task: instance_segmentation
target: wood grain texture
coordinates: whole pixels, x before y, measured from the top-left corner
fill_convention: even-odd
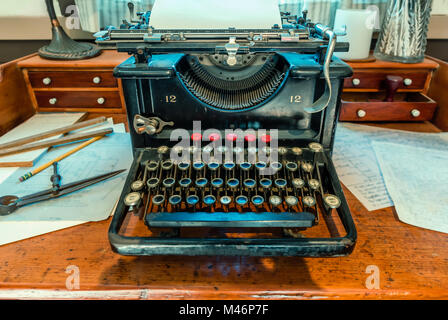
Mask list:
[[[438,63],[429,58],[425,58],[423,62],[419,63],[411,64],[402,63],[377,60],[373,62],[346,62],[354,69],[402,69],[409,70],[410,68],[415,69],[430,69],[434,70],[438,67]]]
[[[27,93],[27,88],[21,72],[17,65],[22,61],[32,56],[28,56],[14,61],[9,62],[0,66],[0,136],[7,132],[30,117],[35,113],[32,102],[29,95]]]
[[[90,87],[94,88],[117,87],[117,79],[113,75],[112,70],[107,71],[29,71],[29,77],[30,83],[33,88],[57,88]],[[100,77],[100,83],[93,83],[93,78]],[[47,78],[51,79],[51,82],[47,85],[42,81]]]
[[[438,108],[436,111],[433,121],[438,127],[444,131],[448,131],[448,63],[439,59],[431,58],[440,65],[440,68],[435,72],[431,82],[430,87],[428,91],[428,95],[435,100],[438,104]]]
[[[357,89],[361,90],[366,89],[385,90],[386,88],[385,84],[386,76],[390,75],[399,76],[404,79],[408,78],[412,80],[412,84],[408,86],[402,85],[397,89],[400,91],[407,91],[411,90],[416,91],[423,91],[428,77],[431,74],[426,69],[421,72],[417,72],[411,69],[407,71],[393,69],[387,70],[382,69],[380,70],[375,69],[371,70],[359,70],[355,69],[353,76],[344,80],[344,89]],[[359,85],[353,85],[353,79],[359,79],[360,81]]]
[[[63,108],[78,108],[81,110],[84,108],[121,108],[121,101],[119,91],[88,91],[88,89],[82,89],[84,90],[68,91],[35,91],[34,93],[36,97],[39,109],[42,108],[60,108],[61,112],[66,110]],[[50,103],[50,99],[55,98],[58,100],[54,105]],[[98,103],[99,98],[105,99],[103,104]]]
[[[368,212],[348,190],[343,188],[358,230],[358,242],[351,256],[335,258],[316,258],[272,257],[267,258],[210,256],[200,257],[129,257],[117,255],[111,251],[107,237],[107,232],[110,221],[90,223],[0,247],[0,298],[107,299],[317,299],[448,299],[448,235],[411,226],[398,221],[395,210],[391,208]],[[80,274],[80,289],[72,291],[66,290],[67,270],[68,266],[78,266]],[[366,289],[367,276],[366,269],[370,265],[378,266],[380,274],[380,289]],[[401,124],[390,124],[397,129],[431,132],[436,131],[430,123]]]

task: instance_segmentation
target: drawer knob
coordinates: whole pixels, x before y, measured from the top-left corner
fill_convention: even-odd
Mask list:
[[[412,117],[416,118],[420,116],[421,114],[421,112],[417,109],[412,109],[411,112]]]
[[[352,79],[352,83],[354,86],[358,86],[360,83],[361,82],[360,79],[356,78],[354,78]]]
[[[105,102],[106,101],[105,98],[101,97],[97,99],[97,103],[101,105],[103,105]]]
[[[357,112],[357,116],[360,118],[362,118],[366,116],[366,111],[361,109],[360,108]]]
[[[97,76],[98,77],[94,77],[93,79],[93,83],[96,84],[100,84],[101,82],[101,78]]]
[[[57,98],[51,98],[50,100],[49,98],[49,102],[51,105],[55,105],[57,102]]]
[[[408,78],[405,78],[403,82],[405,86],[410,86],[412,83],[412,79]]]
[[[47,77],[42,80],[42,81],[44,85],[50,85],[52,81],[50,77]]]

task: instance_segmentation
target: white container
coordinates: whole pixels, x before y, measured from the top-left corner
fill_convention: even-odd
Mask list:
[[[344,29],[346,30],[346,35],[337,37],[337,42],[349,42],[350,47],[348,52],[338,52],[334,55],[345,60],[367,59],[369,55],[372,36],[377,12],[372,10],[338,9],[336,12],[334,29],[337,33]]]

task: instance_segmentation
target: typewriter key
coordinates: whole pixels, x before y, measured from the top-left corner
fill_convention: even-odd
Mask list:
[[[252,166],[251,163],[247,162],[244,162],[240,164],[240,168],[244,171],[246,171],[250,170],[251,166]]]
[[[261,137],[261,141],[265,143],[270,143],[271,141],[271,136],[269,135],[262,135]]]
[[[288,162],[286,165],[287,170],[291,172],[295,172],[298,168],[297,164],[293,162]]]
[[[195,181],[196,186],[202,188],[206,186],[208,182],[208,179],[204,178],[200,178]]]
[[[153,172],[157,170],[159,166],[159,162],[154,161],[150,161],[147,165],[147,167],[146,165],[148,171]]]
[[[310,173],[313,171],[313,165],[307,162],[303,162],[301,166],[304,171]]]
[[[256,205],[254,206],[259,206],[263,204],[264,203],[264,199],[263,197],[259,195],[254,195],[256,196],[253,196],[251,200],[252,204]]]
[[[190,178],[184,178],[179,181],[179,185],[183,188],[187,188],[191,185],[192,181]]]
[[[243,185],[244,183],[244,186],[250,189],[253,189],[256,185],[256,181],[253,179],[249,179],[251,178],[244,180]]]
[[[216,203],[216,198],[212,195],[208,195],[203,198],[203,203],[207,205],[207,206],[211,206]]]
[[[233,153],[237,155],[242,154],[244,151],[244,149],[240,147],[234,147],[233,149]]]
[[[171,160],[167,160],[163,162],[162,165],[162,169],[165,170],[170,170],[173,166],[173,161]]]
[[[233,169],[235,166],[236,165],[232,162],[227,162],[223,164],[224,169],[229,170],[227,171],[233,170]]]
[[[216,188],[220,188],[222,187],[224,182],[222,178],[216,178],[211,181],[212,186]]]
[[[273,170],[277,171],[282,169],[282,164],[278,162],[272,162],[270,165],[270,166]]]
[[[226,153],[227,149],[225,146],[218,146],[217,149],[218,152],[221,153]]]
[[[201,148],[194,146],[190,146],[189,149],[190,154],[195,154],[199,152],[201,152]]]
[[[313,142],[308,145],[308,146],[310,150],[316,153],[324,151],[323,150],[323,146],[321,144],[314,142]]]
[[[164,187],[169,188],[173,187],[175,183],[175,179],[171,178],[167,178],[163,180],[163,183]]]
[[[140,193],[136,192],[132,192],[127,195],[124,200],[124,204],[129,207],[133,207],[137,206],[140,202],[141,201],[141,197]]]
[[[157,187],[159,183],[159,179],[157,178],[152,178],[148,180],[147,183],[148,188],[151,189]]]
[[[266,163],[262,161],[258,161],[255,165],[255,167],[259,170],[264,170],[267,166],[267,164]]]
[[[199,201],[199,197],[195,195],[191,195],[189,196],[188,196],[186,200],[187,204],[192,206],[196,205]]]
[[[297,156],[299,156],[303,154],[303,150],[301,148],[297,147],[293,147],[292,149],[292,153]]]
[[[232,178],[227,181],[227,185],[231,188],[235,188],[239,186],[239,180],[235,178]]]
[[[228,205],[230,204],[232,200],[231,197],[227,196],[222,196],[220,199],[220,203],[223,205]]]
[[[169,150],[170,149],[166,146],[161,146],[157,149],[157,153],[161,155],[167,154]]]
[[[247,149],[248,153],[251,154],[256,154],[258,151],[259,150],[255,147],[251,147]]]
[[[205,164],[202,162],[194,162],[193,164],[193,168],[198,171],[204,168]]]
[[[313,197],[309,196],[305,196],[302,200],[304,206],[307,207],[311,207],[315,205],[316,204],[316,200]]]
[[[141,180],[136,180],[138,181],[134,181],[131,185],[131,190],[136,192],[141,191],[144,187],[144,182]]]
[[[283,147],[279,147],[278,150],[279,155],[283,156],[287,154],[288,152],[287,148]]]
[[[211,146],[206,146],[202,148],[203,153],[209,154],[213,151],[213,147]]]
[[[173,149],[174,153],[178,155],[182,153],[184,149],[184,147],[180,146],[177,146],[173,147]]]
[[[297,205],[298,203],[298,201],[297,197],[293,196],[287,196],[285,199],[285,201],[288,206],[289,207],[293,207]]]
[[[178,165],[179,170],[184,171],[188,170],[190,166],[190,163],[188,162],[180,162]]]
[[[216,171],[219,167],[220,166],[219,163],[215,162],[210,162],[208,165],[209,170],[214,171]]]
[[[270,155],[271,151],[271,148],[266,146],[262,148],[263,153],[267,155]]]
[[[282,189],[286,187],[287,185],[287,181],[285,179],[279,178],[280,179],[276,179],[274,183],[279,189]]]
[[[276,208],[277,207],[281,205],[282,201],[281,197],[274,195],[269,198],[269,202],[272,206]]]
[[[294,188],[298,189],[302,188],[305,184],[305,181],[303,179],[299,178],[294,178],[292,181],[292,183],[294,187]]]
[[[169,203],[174,206],[178,205],[181,201],[182,199],[180,195],[172,195],[169,199]]]
[[[316,190],[319,189],[320,185],[319,181],[315,179],[310,179],[308,182],[308,184],[312,190]]]
[[[266,189],[270,188],[272,185],[272,181],[270,179],[266,178],[262,178],[259,182],[262,187]]]
[[[325,204],[329,207],[333,209],[335,209],[339,208],[341,204],[341,200],[336,196],[331,194],[325,194],[323,198]]]
[[[246,205],[248,203],[248,199],[247,197],[243,195],[238,195],[240,196],[237,196],[235,200],[237,205],[242,206]]]
[[[165,201],[165,197],[162,195],[155,195],[152,199],[153,204],[158,206],[164,203]]]

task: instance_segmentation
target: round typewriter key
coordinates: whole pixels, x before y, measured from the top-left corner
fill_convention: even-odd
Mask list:
[[[308,182],[309,187],[313,190],[317,190],[320,186],[320,184],[318,180],[314,179],[310,179]]]
[[[234,178],[232,178],[227,181],[227,185],[231,188],[235,188],[239,186],[239,180]]]
[[[253,196],[251,200],[252,204],[256,205],[254,206],[259,206],[263,204],[264,203],[264,199],[263,197],[259,195],[254,195],[256,196]]]
[[[196,205],[199,201],[199,197],[195,195],[191,195],[187,197],[186,201],[188,205]]]
[[[256,154],[258,151],[259,150],[255,147],[251,147],[247,149],[248,153],[251,154]]]
[[[181,146],[174,146],[172,150],[178,155],[183,152],[184,148]]]
[[[179,204],[180,203],[182,199],[180,195],[174,195],[169,198],[169,203],[174,206]]]
[[[155,195],[152,199],[153,204],[156,205],[160,205],[165,202],[165,197],[162,195]]]
[[[226,135],[226,139],[227,141],[231,141],[232,142],[237,140],[238,136],[235,134],[231,133]]]
[[[211,181],[212,186],[216,188],[220,188],[222,187],[224,182],[222,178],[216,178]]]
[[[179,185],[184,188],[188,188],[191,185],[192,181],[190,178],[184,178],[179,181]]]
[[[224,169],[228,170],[232,170],[235,166],[236,165],[232,162],[227,162],[223,164]]]
[[[295,172],[298,168],[297,164],[293,162],[288,162],[286,165],[286,169],[291,172]]]
[[[223,146],[218,146],[217,149],[218,152],[221,153],[226,153],[227,149],[227,147]]]
[[[159,183],[159,179],[157,178],[152,178],[147,181],[147,185],[149,189],[157,187]]]
[[[323,198],[325,204],[329,207],[333,209],[335,209],[339,208],[341,204],[341,200],[337,196],[330,194],[326,194]]]
[[[269,147],[263,147],[262,150],[264,154],[269,155],[271,152],[271,148]]]
[[[303,162],[301,166],[304,171],[310,173],[313,171],[313,166],[312,164],[307,162]]]
[[[205,164],[202,162],[194,162],[193,164],[193,168],[196,170],[200,170],[204,168]]]
[[[250,189],[254,188],[256,185],[256,181],[253,179],[246,179],[246,181],[245,179],[243,183],[244,185],[244,186]]]
[[[216,199],[213,195],[208,195],[203,198],[204,205],[205,204],[209,206],[213,205],[214,203],[215,205]]]
[[[193,133],[191,136],[191,140],[194,141],[201,141],[202,139],[202,134],[200,133]]]
[[[194,154],[200,152],[201,152],[201,148],[200,148],[196,146],[193,146],[189,147],[189,150],[190,154]]]
[[[282,164],[278,162],[272,162],[270,165],[270,166],[273,170],[277,171],[282,169]]]
[[[165,170],[170,170],[173,166],[173,161],[171,160],[167,160],[163,162],[162,165],[162,169]]]
[[[287,181],[285,179],[279,178],[281,179],[276,179],[275,182],[274,182],[277,187],[281,189],[285,188],[287,185]]]
[[[169,149],[167,146],[161,146],[157,149],[157,153],[162,155],[168,153]]]
[[[316,204],[316,200],[313,197],[309,196],[305,196],[302,201],[304,206],[309,207],[311,207],[315,205]]]
[[[294,178],[292,181],[292,186],[293,184],[294,188],[299,189],[303,187],[304,187],[305,183],[305,181],[303,179],[299,178]]]
[[[244,171],[246,171],[250,170],[251,166],[252,167],[251,163],[247,162],[244,162],[240,164],[240,168]]]
[[[221,138],[220,134],[216,133],[211,133],[208,137],[209,141],[217,141],[221,139]]]
[[[248,202],[248,198],[246,196],[242,195],[236,197],[235,201],[237,205],[242,206],[246,205]]]
[[[297,147],[293,147],[292,150],[291,150],[294,155],[299,156],[303,154],[303,150],[301,148]]]
[[[256,163],[255,166],[258,170],[262,170],[266,168],[267,164],[265,163],[266,162],[260,161]]]
[[[244,149],[240,147],[234,147],[233,149],[233,153],[238,155],[239,154],[243,153],[244,151]]]
[[[262,187],[266,189],[270,188],[272,185],[272,181],[270,179],[266,178],[262,178],[259,182]]]
[[[208,182],[209,181],[205,178],[201,178],[197,179],[195,183],[197,187],[201,187],[201,188],[206,186]]]
[[[298,203],[298,201],[297,197],[293,196],[287,196],[285,199],[286,204],[290,207],[293,207],[297,205]]]
[[[125,197],[124,202],[126,206],[133,207],[139,204],[141,197],[140,193],[136,192],[131,192],[133,193],[130,193]]]
[[[249,134],[244,137],[244,138],[246,142],[252,142],[256,141],[256,135],[250,134]]]
[[[278,147],[278,153],[282,156],[286,155],[288,153],[288,149],[284,147],[280,147],[279,149]]]
[[[141,191],[144,187],[144,182],[140,180],[136,180],[138,181],[134,181],[131,185],[131,190],[134,191]]]
[[[269,135],[262,135],[261,137],[261,141],[265,143],[267,143],[271,142],[271,136]]]
[[[159,163],[155,161],[150,161],[147,165],[147,170],[152,172],[157,170],[159,166]]]
[[[308,146],[310,150],[317,153],[318,152],[322,152],[323,150],[323,146],[321,144],[314,142],[313,142],[308,145]]]
[[[220,199],[220,203],[223,205],[227,205],[231,203],[232,200],[231,197],[227,196],[222,196]]]
[[[278,207],[280,204],[281,206],[282,200],[279,196],[274,195],[269,198],[269,203],[274,207]]]
[[[208,168],[212,171],[216,171],[219,167],[220,166],[219,163],[215,162],[211,162],[208,164]]]
[[[211,146],[206,146],[202,148],[203,153],[209,154],[210,153],[213,151],[213,147]]]
[[[188,162],[180,162],[178,165],[179,170],[184,171],[188,170],[190,166],[190,163]]]
[[[167,178],[163,180],[163,183],[164,187],[169,188],[173,187],[173,186],[175,183],[175,179],[171,178]]]

